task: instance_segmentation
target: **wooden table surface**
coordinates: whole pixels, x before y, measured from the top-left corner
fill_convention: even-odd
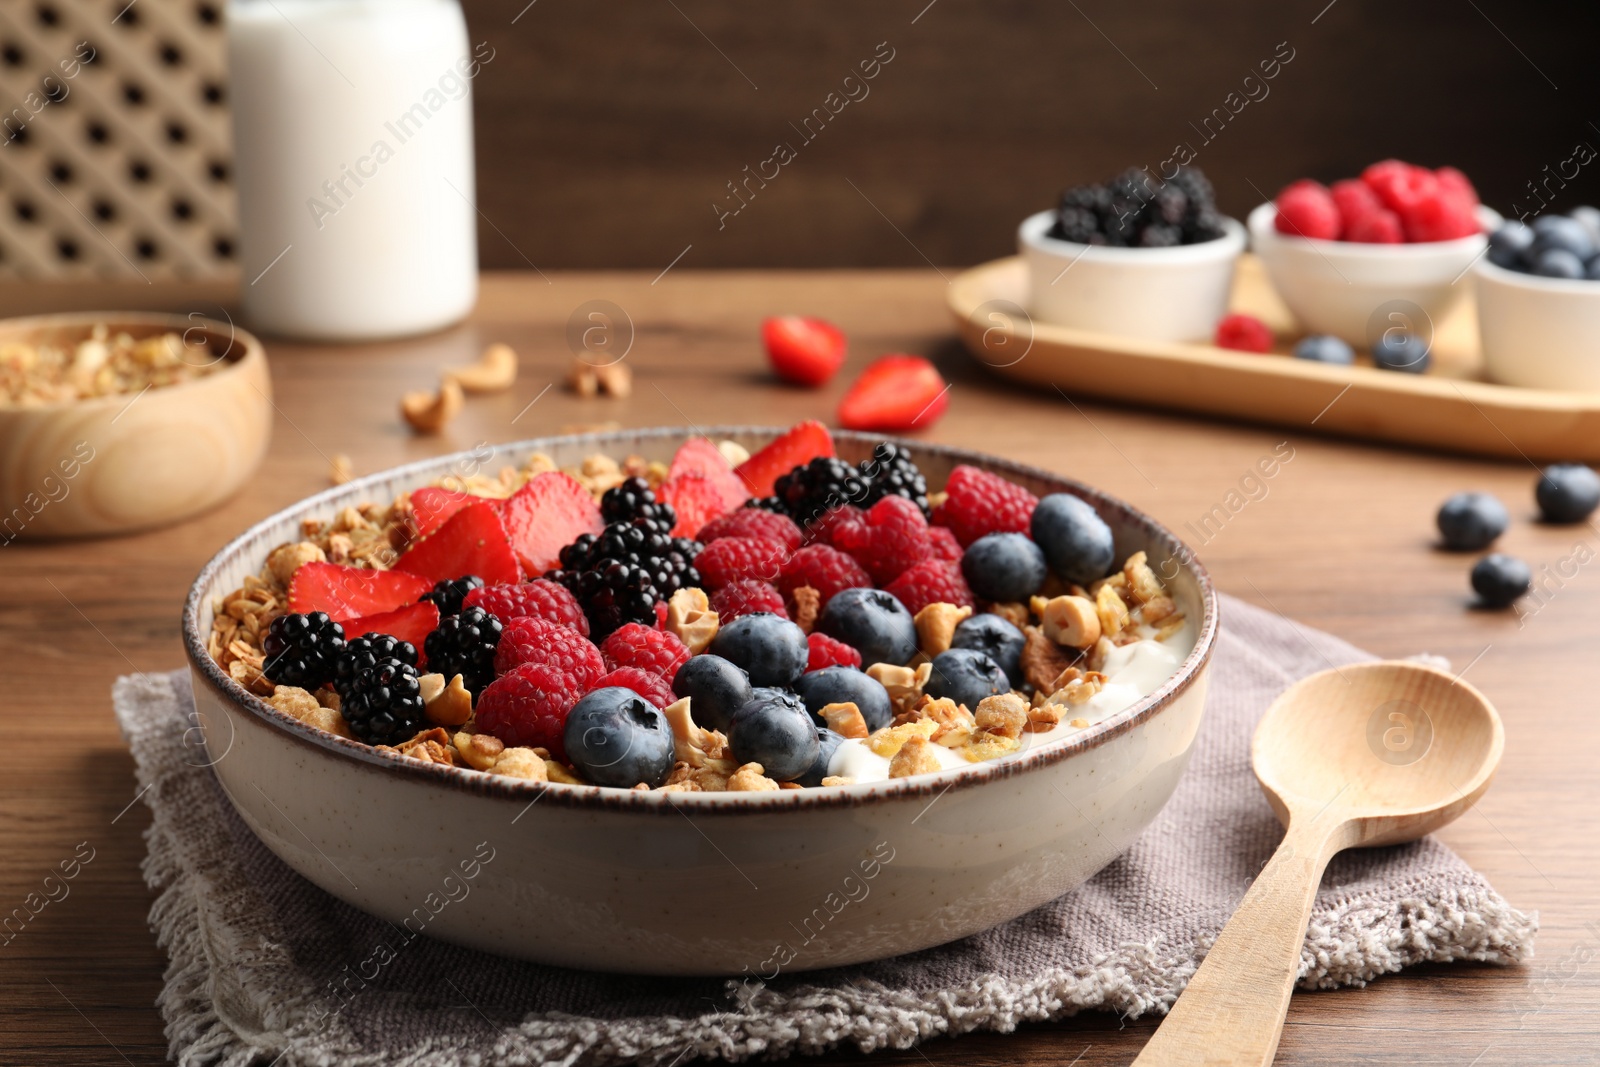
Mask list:
[[[1150,412],[1011,387],[976,370],[953,343],[938,272],[666,274],[489,275],[473,319],[432,337],[340,349],[269,341],[278,412],[270,454],[252,485],[216,511],[171,529],[109,540],[0,547],[0,718],[0,913],[19,905],[84,842],[94,853],[62,900],[51,903],[0,948],[0,1062],[8,1064],[161,1064],[167,1048],[155,1002],[166,961],[145,923],[151,897],[139,873],[147,814],[136,798],[131,761],[112,717],[109,689],[117,674],[180,667],[179,605],[204,560],[242,527],[327,485],[330,457],[346,453],[359,474],[434,454],[610,421],[626,426],[787,422],[829,415],[850,373],[886,350],[930,353],[953,381],[949,413],[927,436],[1066,472],[1132,501],[1189,538],[1223,590],[1385,655],[1444,654],[1498,704],[1507,725],[1506,761],[1484,802],[1441,835],[1516,906],[1541,913],[1537,958],[1523,966],[1440,965],[1380,979],[1365,989],[1296,995],[1279,1055],[1283,1064],[1496,1065],[1594,1062],[1600,1042],[1600,792],[1595,785],[1600,733],[1595,697],[1600,615],[1600,566],[1561,563],[1600,557],[1595,527],[1544,527],[1531,522],[1534,471],[1524,463],[1490,463]],[[1465,559],[1432,548],[1432,512],[1446,495],[1469,487],[1497,492],[1515,519],[1501,546],[1528,559],[1549,589],[1524,617],[1469,609]],[[1155,1023],[1090,1014],[1008,1035],[974,1035],[876,1056],[881,1062],[1128,1064]],[[508,341],[521,355],[521,375],[512,393],[473,400],[441,437],[414,438],[396,416],[400,392],[433,384],[440,365],[468,360],[490,341]],[[766,375],[756,333],[761,317],[786,311],[823,314],[851,336],[850,362],[838,382],[817,394],[777,386]],[[559,385],[570,360],[569,317],[583,302],[609,299],[632,320],[635,391],[629,399],[578,399]],[[214,291],[35,291],[0,291],[0,307],[165,305],[177,311],[216,310]],[[1208,540],[1188,528],[1240,486],[1257,459],[1287,440],[1294,457]]]

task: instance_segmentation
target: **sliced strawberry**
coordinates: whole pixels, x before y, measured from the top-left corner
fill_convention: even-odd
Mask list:
[[[416,536],[425,536],[435,531],[456,513],[470,504],[484,502],[495,503],[470,494],[429,486],[413,491],[410,496]]]
[[[668,474],[669,481],[683,474],[694,473],[704,477],[716,487],[722,502],[722,512],[730,511],[743,505],[750,495],[743,482],[734,472],[727,460],[707,438],[691,438],[680,447],[675,455]]]
[[[724,506],[722,494],[710,480],[699,474],[690,473],[667,479],[657,491],[657,498],[672,506],[677,514],[677,523],[672,531],[673,536],[694,538],[706,523],[724,514],[729,509]]]
[[[813,387],[824,385],[839,369],[845,358],[847,345],[845,336],[839,328],[823,319],[791,315],[768,318],[762,322],[762,337],[769,361],[780,378],[799,385]]]
[[[900,431],[925,428],[932,425],[943,413],[948,405],[948,386],[932,363],[922,357],[900,354],[883,356],[866,368],[850,387],[839,405],[839,421],[845,428],[876,431]]]
[[[387,634],[414,645],[419,658],[419,668],[425,664],[424,648],[425,638],[439,625],[440,615],[437,606],[428,600],[387,612],[354,619],[344,624],[347,639],[352,639],[371,633]]]
[[[797,424],[746,460],[735,471],[753,496],[764,497],[772,494],[777,478],[815,458],[836,455],[831,435],[825,425],[815,420],[807,420]]]
[[[518,581],[522,575],[497,511],[490,503],[469,504],[454,515],[432,534],[415,542],[397,559],[396,569],[425,577],[431,583],[475,574],[490,586]]]
[[[412,603],[432,588],[433,580],[402,570],[378,570],[352,567],[324,562],[306,562],[295,570],[289,585],[289,608],[294,613],[326,612],[336,623],[384,613]]]
[[[605,529],[600,510],[587,490],[570,476],[559,472],[546,472],[531,479],[503,504],[501,514],[517,560],[527,578],[541,577],[549,570],[559,566],[559,551],[583,533],[599,534]]]

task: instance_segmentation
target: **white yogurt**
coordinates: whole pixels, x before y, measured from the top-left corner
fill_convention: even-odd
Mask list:
[[[1099,692],[1085,704],[1075,705],[1058,726],[1030,735],[1030,748],[1078,733],[1087,727],[1069,725],[1075,719],[1094,725],[1129,708],[1161,687],[1177,670],[1195,645],[1196,635],[1192,621],[1164,640],[1145,638],[1113,649],[1102,668],[1107,680]],[[829,775],[852,777],[856,782],[888,780],[889,760],[874,753],[861,739],[849,739],[841,743],[829,765]],[[929,747],[944,769],[972,765],[959,753],[936,743]]]

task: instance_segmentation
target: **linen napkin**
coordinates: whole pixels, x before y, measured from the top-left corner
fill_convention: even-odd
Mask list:
[[[192,708],[187,672],[121,678],[113,701],[152,817],[144,874],[158,895],[149,919],[170,962],[159,1001],[174,1060],[183,1065],[346,1065],[681,1064],[696,1058],[736,1061],[851,1048],[906,1048],[932,1035],[1003,1030],[1092,1008],[1133,1016],[1168,1010],[1282,834],[1248,767],[1253,726],[1273,697],[1299,676],[1370,657],[1340,640],[1225,597],[1208,703],[1189,767],[1169,805],[1131,849],[1083,886],[1009,923],[952,944],[875,963],[782,977],[770,983],[622,976],[537,966],[421,939],[402,950],[370,981],[355,972],[397,933],[387,924],[340,902],[291,871],[253,837],[185,742]],[[1301,956],[1302,989],[1355,985],[1415,963],[1468,959],[1509,964],[1529,957],[1538,919],[1514,909],[1456,855],[1432,838],[1408,845],[1343,853],[1327,869]]]

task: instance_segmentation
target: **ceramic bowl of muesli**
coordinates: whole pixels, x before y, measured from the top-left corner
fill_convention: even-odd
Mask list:
[[[219,552],[198,575],[184,609],[184,635],[209,765],[246,824],[280,859],[334,896],[419,934],[544,964],[631,973],[757,977],[885,958],[955,940],[1014,918],[1079,885],[1127,848],[1167,802],[1187,764],[1202,713],[1218,608],[1207,574],[1179,539],[1144,514],[1077,481],[975,452],[801,425],[786,431],[745,427],[625,431],[538,439],[416,463],[327,490],[257,524]]]

